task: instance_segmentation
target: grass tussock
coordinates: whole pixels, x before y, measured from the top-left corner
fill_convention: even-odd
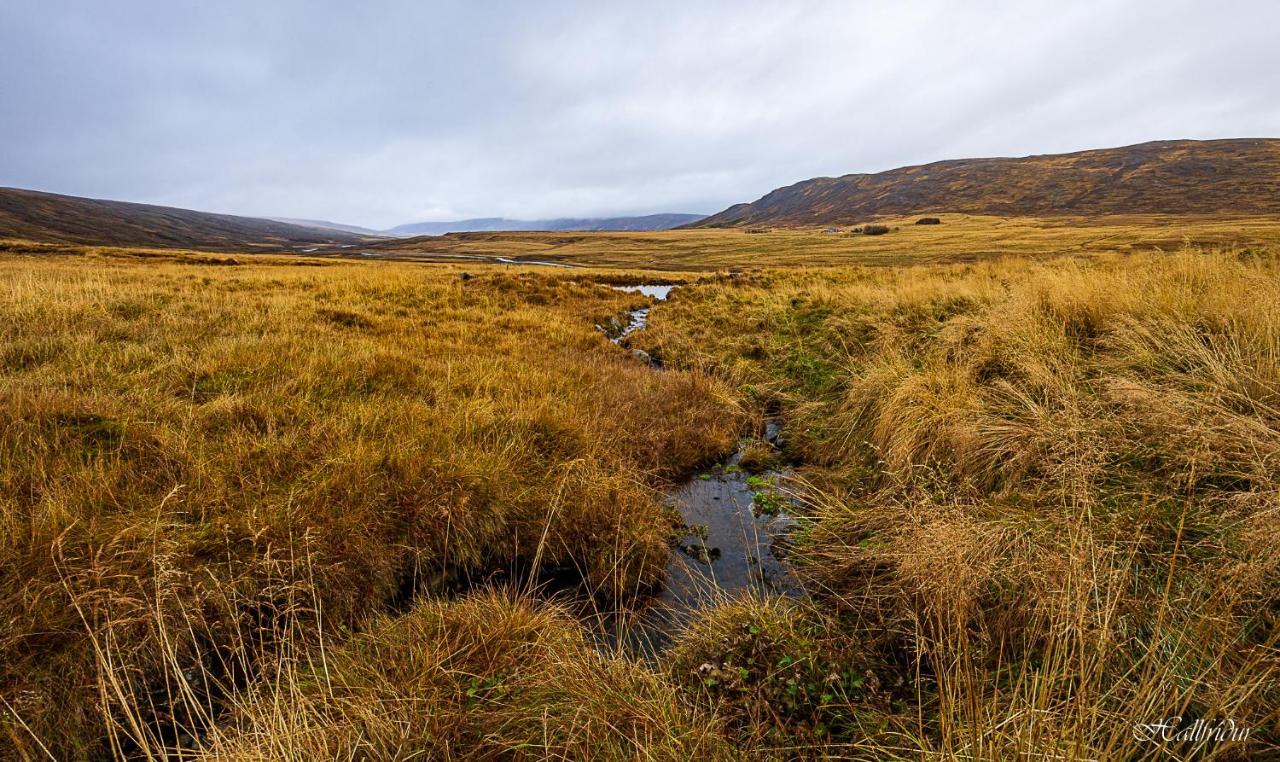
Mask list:
[[[718,719],[686,702],[677,690],[637,662],[603,655],[585,641],[578,621],[548,605],[535,606],[501,594],[486,594],[451,603],[425,602],[403,616],[373,624],[369,631],[329,653],[324,663],[286,663],[274,679],[242,697],[231,720],[220,727],[199,758],[211,760],[470,758],[541,759],[728,759],[736,756],[720,733]]]
[[[884,712],[892,711],[892,686],[881,685],[869,655],[819,611],[791,601],[745,597],[716,606],[689,626],[669,656],[670,677],[698,702],[724,718],[726,729],[738,746],[762,755],[784,758],[799,754],[848,752],[878,731]]]

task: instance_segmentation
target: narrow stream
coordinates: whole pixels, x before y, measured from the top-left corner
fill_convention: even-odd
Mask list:
[[[646,327],[651,307],[647,306],[629,312],[629,320],[611,340],[616,344],[620,344],[629,335]],[[667,285],[639,285],[635,286],[612,286],[615,290],[642,294],[658,301],[665,301],[676,286]]]
[[[799,596],[804,593],[783,560],[787,537],[797,522],[792,511],[796,503],[784,486],[791,473],[787,470],[760,470],[752,474],[748,468],[762,453],[777,456],[782,429],[778,420],[767,420],[758,438],[744,438],[729,458],[698,473],[664,493],[664,504],[680,518],[660,586],[634,600],[601,604],[584,585],[581,571],[571,564],[535,569],[516,563],[509,569],[497,569],[480,576],[445,579],[427,587],[445,586],[454,595],[485,585],[518,583],[567,603],[593,630],[602,648],[622,647],[652,660],[701,609],[746,592]],[[652,303],[629,311],[625,324],[617,320],[599,328],[615,343],[661,371],[646,353],[628,347],[627,337],[646,327]],[[660,302],[668,298],[678,287],[666,285],[612,286]],[[406,576],[392,609],[403,610],[419,595],[419,581],[416,573]]]
[[[743,465],[748,448],[775,447],[781,432],[781,423],[773,419],[765,423],[762,441],[743,440],[732,457],[697,474],[665,494],[665,505],[680,515],[682,525],[667,560],[661,585],[651,594],[623,609],[598,610],[583,584],[581,571],[569,565],[534,569],[518,564],[473,577],[464,574],[454,577],[445,571],[421,579],[417,569],[405,574],[388,610],[403,614],[424,591],[453,596],[490,584],[533,583],[555,598],[563,596],[594,629],[600,647],[629,649],[632,653],[653,660],[700,610],[745,592],[799,596],[804,593],[783,561],[782,550],[797,520],[788,512],[794,503],[780,487],[790,472],[783,470],[767,470],[751,475]],[[201,668],[215,674],[214,680],[193,682],[203,704],[221,714],[225,708],[225,696],[248,686],[249,673],[213,659]],[[169,744],[190,745],[196,739],[190,735],[175,735],[179,726],[167,718],[182,707],[173,704],[168,686],[155,686],[148,695],[159,719],[148,728]],[[646,327],[652,304],[629,311],[626,324],[618,327],[610,341],[625,347],[625,338]],[[613,286],[663,302],[678,287],[667,285]]]
[[[761,441],[743,440],[731,458],[698,474],[666,493],[666,504],[680,515],[683,525],[680,536],[669,557],[661,588],[634,611],[612,615],[603,624],[611,642],[625,642],[643,653],[653,654],[669,643],[673,635],[702,608],[748,590],[763,594],[798,595],[802,592],[781,558],[786,536],[796,523],[789,511],[794,505],[781,487],[789,472],[770,470],[751,475],[742,465],[748,446],[774,448],[781,433],[780,423],[770,420]],[[628,322],[612,340],[624,347],[626,337],[646,327],[651,305],[631,311]],[[661,302],[677,287],[659,285],[613,286],[619,290],[643,294]]]
[[[495,264],[537,266],[570,269],[577,269],[578,265],[540,260],[526,260],[494,255],[476,255],[429,252],[421,252],[388,250],[385,254],[365,251],[361,252],[361,256],[396,257],[403,257],[418,261],[428,262],[442,260],[463,260]]]

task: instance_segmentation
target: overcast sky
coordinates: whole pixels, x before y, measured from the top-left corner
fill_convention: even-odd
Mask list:
[[[320,218],[372,226],[477,216],[542,217],[713,211],[807,177],[871,171],[947,158],[1057,152],[1159,139],[1280,136],[1280,2],[1093,2],[697,2],[301,2],[258,0],[131,2],[127,0],[3,0],[0,4],[0,185],[252,215]]]

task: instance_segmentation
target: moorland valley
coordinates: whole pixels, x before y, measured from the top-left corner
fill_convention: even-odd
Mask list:
[[[1251,732],[1211,747],[1222,758],[1262,758],[1280,745],[1280,139],[1163,142],[1054,156],[949,161],[873,174],[807,180],[712,215],[520,223],[486,220],[384,231],[337,223],[249,218],[4,189],[0,202],[0,758],[354,759],[1159,758],[1191,748],[1135,732],[1154,716],[1229,718]]]

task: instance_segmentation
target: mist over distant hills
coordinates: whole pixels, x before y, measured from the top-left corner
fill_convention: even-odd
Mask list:
[[[366,236],[385,236],[384,232],[361,226],[318,220],[291,218],[280,218],[274,217],[269,219],[279,222],[322,230],[334,230]]]
[[[407,224],[388,229],[384,233],[397,236],[441,235],[453,232],[546,231],[646,231],[670,229],[700,221],[705,215],[695,214],[665,213],[630,217],[594,218],[567,218],[536,220],[521,220],[502,218],[479,218],[446,222],[424,222]]]

